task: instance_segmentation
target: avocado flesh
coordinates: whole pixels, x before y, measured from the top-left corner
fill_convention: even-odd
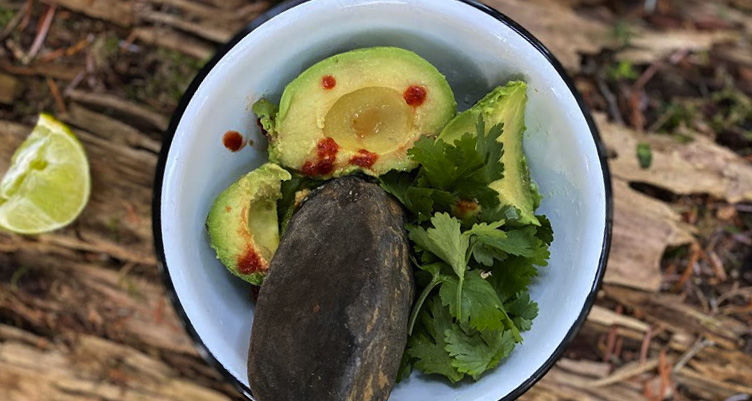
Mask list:
[[[212,248],[216,251],[218,259],[224,264],[231,273],[252,284],[261,285],[268,270],[269,263],[277,248],[279,241],[279,234],[277,210],[277,201],[281,196],[281,182],[291,179],[290,172],[274,164],[267,163],[247,174],[231,185],[217,197],[209,213],[206,224]]]
[[[417,166],[407,156],[407,150],[423,135],[436,135],[457,112],[454,96],[445,78],[436,68],[413,52],[393,47],[378,47],[356,50],[336,55],[316,64],[305,71],[285,88],[278,111],[264,98],[255,105],[254,109],[268,133],[270,146],[270,158],[289,168],[322,178],[336,177],[359,171],[375,176],[394,170],[409,170]]]
[[[527,99],[526,92],[526,83],[519,81],[513,81],[504,86],[497,87],[471,108],[459,114],[444,128],[439,137],[448,142],[452,143],[466,133],[475,133],[478,117],[483,117],[487,131],[496,124],[503,124],[503,132],[499,139],[504,145],[504,153],[501,159],[504,165],[504,178],[493,182],[489,186],[498,192],[500,201],[502,206],[513,206],[519,213],[519,223],[541,225],[535,215],[535,210],[541,202],[537,187],[531,178],[525,155],[522,146],[523,135],[525,130],[524,113]]]

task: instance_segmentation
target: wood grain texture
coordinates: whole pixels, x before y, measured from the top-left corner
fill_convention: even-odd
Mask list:
[[[12,153],[31,130],[36,114],[56,107],[45,83],[49,77],[59,85],[68,113],[59,117],[70,125],[82,141],[91,162],[93,184],[91,201],[75,224],[54,233],[30,237],[0,233],[0,400],[20,401],[181,400],[209,401],[242,400],[238,392],[202,359],[169,303],[153,253],[151,226],[151,197],[158,150],[178,95],[186,86],[155,81],[155,72],[165,64],[209,59],[216,44],[270,5],[250,0],[46,0],[34,3],[27,14],[24,0],[0,0],[0,8],[11,11],[13,28],[0,44],[0,172],[6,170]],[[688,199],[708,199],[706,215],[739,221],[752,198],[752,159],[717,143],[713,132],[685,126],[693,142],[682,144],[670,135],[647,134],[612,122],[601,112],[594,116],[610,152],[615,208],[613,245],[604,286],[586,323],[557,365],[522,399],[529,400],[656,400],[663,387],[664,399],[723,400],[751,392],[752,371],[749,288],[728,286],[703,303],[688,300],[723,279],[711,262],[720,260],[720,271],[751,263],[722,249],[715,255],[698,253],[694,264],[685,257],[668,266],[661,264],[666,252],[684,244],[716,242],[722,234],[749,241],[746,233],[725,233],[716,226],[708,227],[698,212],[685,204]],[[748,45],[752,31],[749,0],[685,1],[666,16],[674,1],[660,1],[656,16],[606,0],[487,0],[533,33],[560,59],[576,80],[592,108],[614,111],[594,98],[602,91],[616,98],[625,96],[614,83],[588,86],[581,77],[593,75],[593,58],[606,57],[611,63],[626,62],[638,71],[661,64],[684,68],[707,55],[706,69],[718,65],[737,78],[739,88],[752,87],[752,70]],[[54,22],[37,58],[26,64],[23,57],[37,37],[36,26],[49,5],[58,6]],[[76,55],[47,60],[40,59],[91,36],[100,44],[83,48]],[[661,86],[637,98],[636,106],[615,104],[617,109],[642,109],[663,95]],[[650,144],[653,160],[650,169],[640,168],[636,155],[637,143]],[[623,20],[637,16],[641,23],[629,25],[629,36],[617,37]],[[699,77],[672,77],[672,85],[684,87]],[[195,71],[170,70],[158,79],[184,74],[189,78]],[[687,275],[682,291],[674,290],[677,278]],[[143,18],[149,12],[159,12],[158,17]]]

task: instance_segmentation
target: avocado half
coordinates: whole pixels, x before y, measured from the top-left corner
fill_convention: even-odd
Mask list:
[[[478,117],[483,117],[487,131],[496,124],[503,124],[503,132],[499,139],[504,144],[504,152],[501,159],[504,165],[504,178],[493,182],[488,186],[498,192],[501,205],[515,207],[519,214],[519,223],[541,225],[535,215],[535,209],[539,206],[541,198],[536,185],[531,178],[525,155],[522,146],[523,135],[525,131],[524,115],[527,98],[526,92],[527,86],[523,81],[513,81],[504,86],[497,87],[471,108],[459,114],[444,128],[439,137],[447,142],[452,143],[466,133],[475,133]]]
[[[392,170],[408,170],[417,166],[407,157],[407,150],[422,136],[438,134],[457,111],[453,93],[445,77],[431,64],[411,51],[392,47],[377,47],[356,50],[336,55],[316,64],[305,71],[285,88],[279,108],[264,99],[256,103],[253,110],[259,117],[269,139],[271,160],[309,176],[324,178],[343,175],[358,171],[377,176]]]
[[[218,259],[235,275],[254,285],[261,285],[268,270],[270,262],[277,248],[279,241],[279,230],[277,210],[277,201],[281,196],[281,182],[291,179],[290,173],[276,164],[266,163],[241,178],[230,186],[217,197],[208,215],[206,224],[211,246],[216,251]]]

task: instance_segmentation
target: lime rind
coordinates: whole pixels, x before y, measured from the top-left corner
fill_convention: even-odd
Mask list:
[[[11,160],[11,167],[0,182],[0,228],[20,234],[35,234],[51,231],[70,224],[81,213],[89,199],[91,182],[88,161],[83,147],[71,130],[50,115],[42,114],[36,126],[30,135],[16,151]]]

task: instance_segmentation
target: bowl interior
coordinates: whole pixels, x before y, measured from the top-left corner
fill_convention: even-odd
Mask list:
[[[459,1],[413,0],[315,0],[295,7],[269,20],[243,38],[213,67],[191,98],[174,133],[165,164],[159,216],[164,259],[177,298],[200,341],[225,370],[247,388],[246,360],[253,309],[248,286],[225,271],[209,246],[203,223],[214,197],[238,177],[266,160],[265,144],[249,106],[262,95],[278,102],[285,85],[311,64],[333,54],[360,47],[391,45],[413,50],[437,66],[447,76],[461,109],[467,108],[495,86],[512,79],[524,79],[529,85],[526,115],[527,132],[524,145],[534,177],[545,197],[540,212],[549,215],[555,231],[550,266],[541,269],[542,274],[530,291],[541,309],[531,331],[524,334],[524,341],[500,367],[475,383],[463,383],[453,386],[442,380],[417,373],[394,389],[391,399],[397,401],[422,399],[479,401],[501,399],[528,381],[551,358],[577,320],[595,284],[606,231],[606,188],[597,148],[587,121],[565,81],[542,53],[511,28],[485,12]],[[223,147],[221,138],[227,130],[237,130],[253,140],[254,145],[234,154]]]

